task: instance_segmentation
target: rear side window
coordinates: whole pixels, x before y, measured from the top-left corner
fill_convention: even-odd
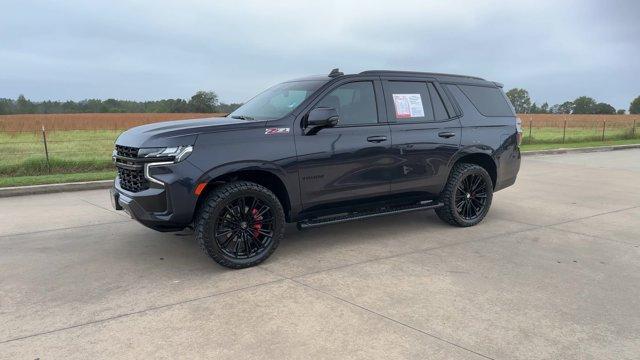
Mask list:
[[[429,93],[426,82],[410,82],[388,81],[389,91],[387,95],[388,108],[391,110],[391,118],[398,122],[409,121],[433,121],[434,117]]]
[[[434,113],[435,119],[437,121],[447,120],[449,117],[444,104],[440,96],[432,83],[428,83],[428,87],[430,95]]]
[[[378,122],[378,117],[373,84],[369,81],[363,81],[344,84],[333,90],[317,103],[316,107],[328,107],[336,109],[340,117],[339,125],[353,125],[372,124]]]
[[[482,115],[491,117],[508,116],[515,116],[510,106],[505,99],[500,89],[491,87],[467,85],[458,85],[458,87],[472,103]]]

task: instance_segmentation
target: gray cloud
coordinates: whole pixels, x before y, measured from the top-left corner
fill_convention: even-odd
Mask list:
[[[20,1],[2,5],[0,19],[0,97],[14,97],[22,93],[33,99],[53,99],[114,98],[145,99],[187,97],[199,89],[214,89],[226,101],[242,101],[275,82],[310,74],[325,73],[337,65],[347,72],[385,68],[470,74],[505,83],[505,87],[523,87],[528,89],[536,102],[558,103],[586,94],[625,110],[632,99],[640,94],[639,4],[635,1],[602,2],[592,1],[484,1],[323,1],[307,2],[299,1],[259,2],[220,1],[213,4],[201,1],[162,2],[158,1],[108,2],[67,1],[63,2]]]

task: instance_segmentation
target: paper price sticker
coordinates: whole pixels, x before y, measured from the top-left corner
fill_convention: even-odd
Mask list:
[[[396,113],[396,118],[400,119],[405,118],[424,117],[424,111],[422,102],[420,94],[392,94]]]

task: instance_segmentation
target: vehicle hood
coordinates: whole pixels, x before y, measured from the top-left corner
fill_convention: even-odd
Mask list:
[[[248,121],[226,117],[213,117],[209,118],[182,120],[153,123],[135,127],[123,132],[116,141],[116,144],[125,146],[136,147],[161,147],[185,145],[193,145],[196,139],[199,134],[223,131],[228,131],[259,126],[263,126],[264,122],[260,121]]]

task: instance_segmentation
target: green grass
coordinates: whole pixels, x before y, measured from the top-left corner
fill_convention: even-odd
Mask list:
[[[46,133],[49,155],[49,165],[46,160],[41,132],[19,133],[0,132],[0,169],[0,187],[64,182],[98,180],[113,178],[114,172],[111,157],[115,139],[122,132],[119,130],[77,130],[73,131],[55,131]],[[600,141],[602,137],[602,127],[571,127],[566,129],[565,144],[562,143],[563,128],[546,127],[540,128],[534,126],[529,138],[529,128],[524,128],[523,151],[532,150],[640,143],[640,127],[634,133],[630,127],[612,127],[606,129],[605,142]]]
[[[67,174],[56,174],[32,176],[20,176],[4,178],[0,178],[0,187],[26,186],[29,185],[52,184],[59,183],[76,182],[102,180],[110,180],[115,178],[115,171],[111,170],[112,171],[91,172]]]
[[[600,141],[566,143],[565,144],[559,143],[524,144],[520,147],[522,151],[526,151],[543,150],[549,149],[572,148],[597,147],[603,146],[622,145],[636,144],[640,144],[640,137],[635,139],[613,140],[609,140],[604,142]]]
[[[42,134],[38,132],[30,133],[6,133],[0,132],[0,154],[4,154],[0,160],[0,177],[7,177],[45,175],[51,173],[67,173],[90,172],[112,169],[111,156],[115,140],[122,131],[106,130],[98,130],[94,131],[57,131],[47,133],[47,147],[49,154],[49,165],[47,164]]]
[[[590,128],[586,127],[568,127],[565,132],[562,127],[548,127],[538,128],[534,127],[531,129],[527,128],[523,129],[524,138],[522,143],[529,144],[556,144],[563,143],[563,136],[565,144],[572,143],[595,142],[602,142],[602,128],[600,124],[600,127],[595,126]],[[604,141],[632,139],[640,139],[640,129],[636,128],[636,131],[633,131],[632,127],[622,127],[618,126],[605,129]]]

